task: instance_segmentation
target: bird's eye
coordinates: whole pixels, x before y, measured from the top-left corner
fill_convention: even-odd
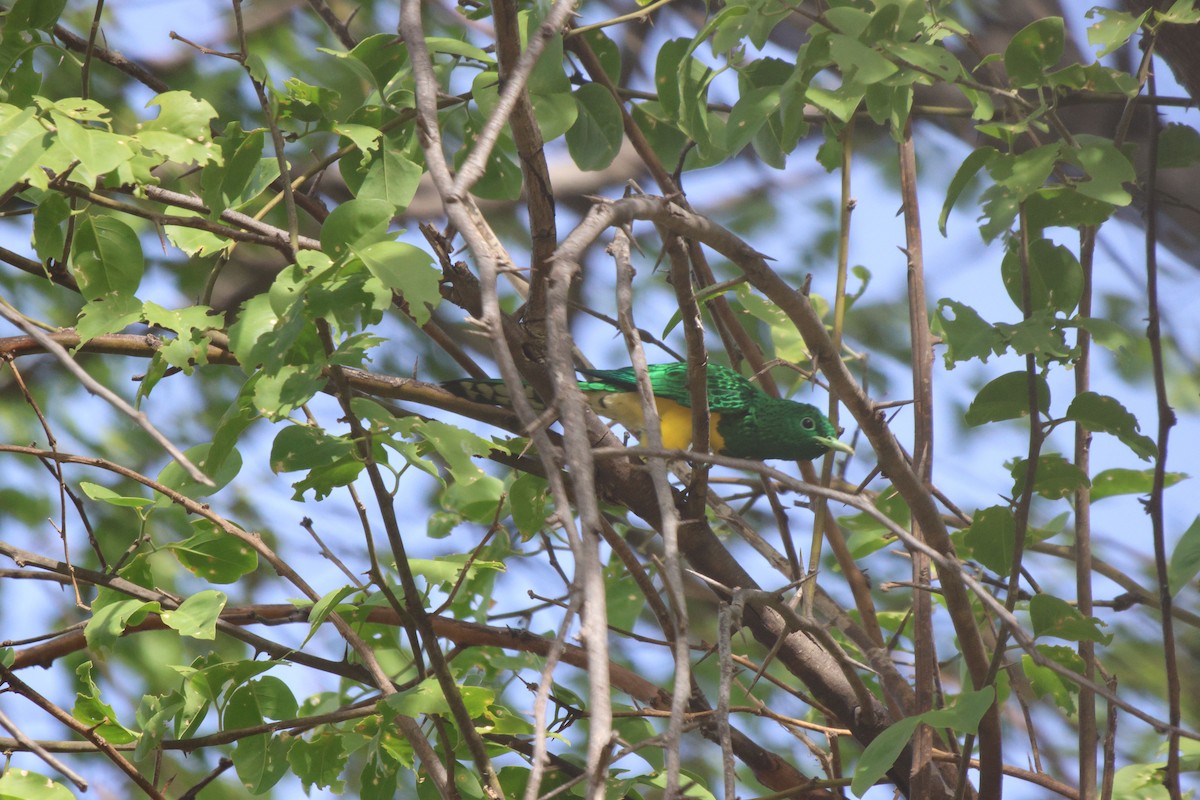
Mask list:
[[[805,417],[802,421],[802,427],[807,430],[811,430],[815,429],[815,420],[810,417]]]

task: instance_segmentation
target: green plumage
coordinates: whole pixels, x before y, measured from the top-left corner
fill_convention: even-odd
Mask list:
[[[722,413],[743,413],[761,398],[770,399],[738,372],[718,364],[709,364],[706,386],[710,411]],[[676,363],[648,365],[647,372],[654,395],[690,408],[691,400],[687,379],[687,363]],[[637,392],[636,376],[632,367],[611,370],[598,370],[582,369],[578,371],[594,380],[580,382],[580,388],[585,392]]]
[[[707,373],[707,393],[712,425],[710,436],[714,451],[724,455],[754,459],[812,460],[832,449],[852,453],[851,447],[837,440],[837,431],[825,416],[813,405],[768,396],[737,372],[721,365],[710,364]],[[665,447],[686,448],[691,440],[690,394],[687,383],[687,364],[679,362],[648,366],[648,376],[657,402]],[[640,403],[637,399],[636,375],[631,367],[613,370],[580,370],[588,379],[578,383],[595,412],[616,420],[636,433],[641,429]],[[454,394],[476,401],[496,405],[511,406],[511,396],[501,380],[481,381],[467,379],[441,384]],[[529,389],[526,393],[537,402]]]

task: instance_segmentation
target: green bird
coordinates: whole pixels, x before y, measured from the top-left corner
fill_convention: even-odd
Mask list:
[[[707,390],[710,413],[710,447],[717,454],[750,459],[812,460],[832,449],[852,454],[853,448],[837,439],[838,431],[820,410],[809,404],[769,397],[736,371],[717,364],[707,366]],[[688,449],[692,438],[692,422],[686,362],[648,365],[648,374],[656,402],[665,449]],[[613,370],[578,370],[590,379],[578,383],[589,405],[597,414],[616,421],[640,437],[645,426],[634,370],[630,367]],[[503,381],[464,379],[441,384],[451,393],[475,402],[511,407],[511,398]],[[531,389],[526,393],[537,404]]]

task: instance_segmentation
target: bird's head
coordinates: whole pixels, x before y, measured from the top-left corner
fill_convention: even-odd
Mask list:
[[[813,405],[787,400],[770,398],[758,403],[755,408],[738,423],[721,424],[721,432],[725,440],[724,452],[729,455],[759,459],[775,459],[809,461],[817,458],[832,450],[853,454],[853,448],[838,439],[838,431],[825,415]]]
[[[840,432],[824,414],[814,406],[806,404],[793,404],[801,407],[801,410],[795,413],[787,439],[802,454],[788,457],[800,460],[812,460],[831,450],[853,454],[853,448],[838,438]]]

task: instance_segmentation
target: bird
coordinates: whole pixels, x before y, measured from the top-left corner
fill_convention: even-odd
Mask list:
[[[838,439],[838,432],[828,418],[813,405],[769,396],[735,370],[718,364],[709,364],[707,371],[707,391],[710,416],[710,449],[717,454],[748,459],[810,461],[832,450],[853,454],[853,448]],[[627,367],[612,370],[578,369],[588,379],[577,382],[588,403],[597,414],[616,421],[640,439],[645,428],[635,369]],[[688,449],[692,439],[692,414],[686,362],[649,365],[647,369],[660,421],[663,447],[669,449]],[[459,397],[486,404],[511,407],[511,395],[503,380],[463,379],[441,383],[442,387]],[[525,391],[535,405],[539,404],[530,386]]]

